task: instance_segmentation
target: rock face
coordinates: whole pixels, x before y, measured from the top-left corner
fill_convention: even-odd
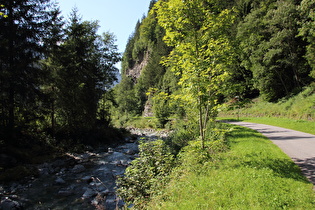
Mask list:
[[[143,113],[143,117],[153,117],[154,115],[152,108],[152,105],[151,100],[147,100],[145,104],[144,110]]]
[[[133,67],[134,68],[128,69],[126,71],[126,76],[132,77],[135,80],[133,81],[137,81],[137,80],[140,76],[142,71],[148,63],[149,59],[149,53],[148,51],[144,54],[143,58],[141,58],[139,62],[136,63]]]

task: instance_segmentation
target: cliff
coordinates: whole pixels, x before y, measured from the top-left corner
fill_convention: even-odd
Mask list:
[[[149,61],[149,51],[146,51],[144,54],[143,58],[139,61],[135,63],[135,64],[132,68],[126,69],[126,76],[133,78],[134,79],[132,80],[136,82],[140,77],[142,71],[147,65]]]

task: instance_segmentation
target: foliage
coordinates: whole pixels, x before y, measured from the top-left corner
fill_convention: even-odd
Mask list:
[[[21,1],[1,1],[0,4],[6,5],[0,9],[7,17],[0,17],[0,50],[0,106],[0,126],[8,127],[8,131],[17,126],[33,126],[37,121],[43,117],[43,111],[39,101],[44,100],[39,88],[42,79],[45,73],[40,67],[39,62],[46,52],[46,46],[43,42],[43,38],[49,34],[45,29],[51,26],[53,17],[51,13],[54,9],[50,4],[49,0],[23,0]]]
[[[267,139],[255,131],[245,128],[233,126],[228,138],[230,149],[224,152],[220,152],[215,155],[208,155],[196,149],[200,144],[188,146],[180,156],[184,162],[175,170],[171,180],[162,194],[151,199],[151,202],[147,204],[147,209],[254,209],[310,209],[314,208],[314,193],[311,185],[301,173],[299,168],[276,146]]]
[[[247,103],[242,107],[236,109],[228,110],[222,110],[220,116],[232,117],[236,117],[238,115],[244,118],[259,117],[265,117],[286,118],[295,120],[299,120],[314,121],[315,117],[315,109],[314,111],[315,100],[314,87],[306,87],[302,92],[297,95],[293,96],[290,98],[284,98],[277,103],[273,103],[267,102],[259,98],[255,99],[252,103]]]
[[[138,207],[144,207],[148,199],[148,197],[159,192],[159,190],[163,188],[168,181],[168,177],[174,165],[174,159],[170,152],[166,144],[161,140],[155,140],[157,141],[146,142],[142,142],[139,147],[140,150],[139,157],[131,163],[131,165],[126,169],[125,176],[119,178],[117,182],[119,187],[117,191],[120,196],[122,196],[125,201],[130,204],[131,203]]]
[[[0,17],[3,16],[1,17],[7,18],[8,16],[8,15],[1,11],[5,8],[5,5],[2,5],[1,3],[0,8]]]
[[[52,79],[51,83],[54,90],[54,102],[57,109],[54,110],[58,124],[62,126],[66,126],[70,129],[74,130],[78,128],[89,130],[95,126],[98,112],[99,102],[102,97],[111,86],[116,79],[116,72],[118,71],[114,65],[120,60],[119,54],[117,52],[117,47],[114,43],[115,40],[113,35],[109,33],[105,33],[101,36],[96,34],[98,27],[97,22],[81,21],[76,11],[73,11],[68,24],[65,30],[65,35],[64,40],[57,50],[52,53],[47,68],[55,73],[51,75]],[[104,120],[104,108],[102,112]]]
[[[213,2],[209,1],[186,1],[172,0],[170,1],[161,1],[156,4],[156,8],[159,24],[167,31],[164,40],[168,45],[174,47],[168,58],[164,60],[164,63],[180,76],[179,83],[181,90],[178,96],[198,113],[200,136],[204,143],[205,137],[206,125],[209,119],[215,120],[218,95],[224,88],[226,84],[228,75],[228,66],[231,65],[233,58],[233,50],[226,32],[228,27],[233,23],[234,16],[231,10],[226,9],[218,10]]]
[[[172,153],[176,155],[180,152],[181,149],[189,144],[189,142],[194,140],[198,138],[198,125],[195,123],[190,122],[182,120],[175,120],[177,121],[173,122],[172,128],[173,132],[171,133],[170,134],[166,141],[172,150]]]
[[[242,65],[247,69],[253,72],[253,77],[255,86],[268,101],[275,101],[280,98],[288,95],[294,91],[309,83],[308,73],[309,69],[305,67],[306,60],[303,59],[305,43],[298,36],[298,27],[297,20],[300,18],[295,1],[267,1],[261,2],[260,6],[253,10],[239,23],[237,35],[240,42],[240,47],[243,53],[242,60]]]
[[[171,111],[170,113],[170,108],[169,99],[166,93],[162,92],[161,92],[157,94],[152,98],[153,102],[153,106],[155,117],[158,119],[159,123],[159,127],[163,128],[168,121],[169,116],[170,118]],[[151,88],[148,93],[152,94],[152,91],[156,91],[158,90],[154,89]]]
[[[315,34],[314,30],[315,24],[315,3],[311,0],[302,0],[300,5],[299,8],[298,8],[301,14],[302,18],[300,24],[299,35],[308,41],[307,51],[305,57],[307,58],[308,62],[312,69],[311,73],[310,74],[311,77],[315,78]]]
[[[126,115],[130,115],[139,114],[139,112],[137,112],[138,108],[138,101],[136,97],[135,98],[134,82],[132,78],[127,76],[123,75],[120,83],[114,87],[115,98],[118,106],[117,109],[118,113],[118,116]]]

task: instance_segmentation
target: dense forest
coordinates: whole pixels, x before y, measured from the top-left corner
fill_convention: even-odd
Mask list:
[[[159,127],[169,126],[170,119],[182,119],[195,129],[202,140],[206,139],[207,126],[214,121],[223,104],[228,101],[251,99],[259,96],[268,102],[275,102],[285,97],[289,97],[302,91],[304,87],[310,86],[315,81],[315,3],[311,0],[219,0],[151,0],[148,14],[138,22],[129,38],[125,51],[121,57],[115,44],[115,36],[110,33],[98,34],[98,21],[83,21],[75,8],[68,19],[63,18],[57,5],[48,0],[28,0],[12,1],[2,0],[0,6],[0,143],[3,153],[15,151],[7,148],[40,145],[39,150],[44,151],[41,146],[77,145],[83,143],[106,142],[105,136],[119,135],[112,125],[124,126],[129,119],[138,116],[156,116]],[[113,88],[118,70],[114,65],[122,60],[122,81]]]
[[[83,21],[75,8],[68,19],[63,18],[57,5],[48,0],[29,0],[9,1],[0,1],[1,8],[0,23],[0,138],[0,154],[12,156],[16,156],[18,161],[28,161],[28,157],[35,155],[46,155],[54,150],[73,149],[81,144],[91,144],[108,141],[111,134],[118,135],[109,125],[110,116],[105,104],[108,99],[107,94],[116,80],[118,69],[114,66],[122,59],[118,52],[114,35],[110,33],[104,33],[100,36],[97,32],[99,27],[97,21]],[[0,170],[9,163],[1,162]]]

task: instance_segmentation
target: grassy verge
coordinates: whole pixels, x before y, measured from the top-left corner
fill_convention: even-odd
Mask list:
[[[310,86],[300,93],[290,98],[286,98],[281,100],[276,103],[265,102],[262,98],[257,98],[249,103],[245,100],[241,100],[240,102],[232,102],[225,104],[228,105],[225,110],[223,108],[220,114],[221,117],[231,117],[235,118],[242,117],[274,117],[291,119],[298,120],[312,121],[315,122],[315,86]]]
[[[172,180],[161,195],[153,198],[149,204],[147,209],[286,209],[315,209],[315,194],[312,189],[312,185],[302,176],[299,168],[276,146],[267,139],[258,133],[250,129],[236,126],[231,126],[232,130],[228,137],[230,150],[196,160],[196,154],[191,146],[185,149],[186,152],[180,154],[182,163],[175,171]]]
[[[244,117],[240,117],[239,120],[249,122],[264,124],[276,126],[285,128],[299,131],[308,133],[313,134],[315,135],[315,122],[313,121],[298,120],[283,118],[262,117],[252,118]],[[228,118],[219,118],[222,120],[226,120]],[[235,119],[229,119],[232,120],[237,120]]]

